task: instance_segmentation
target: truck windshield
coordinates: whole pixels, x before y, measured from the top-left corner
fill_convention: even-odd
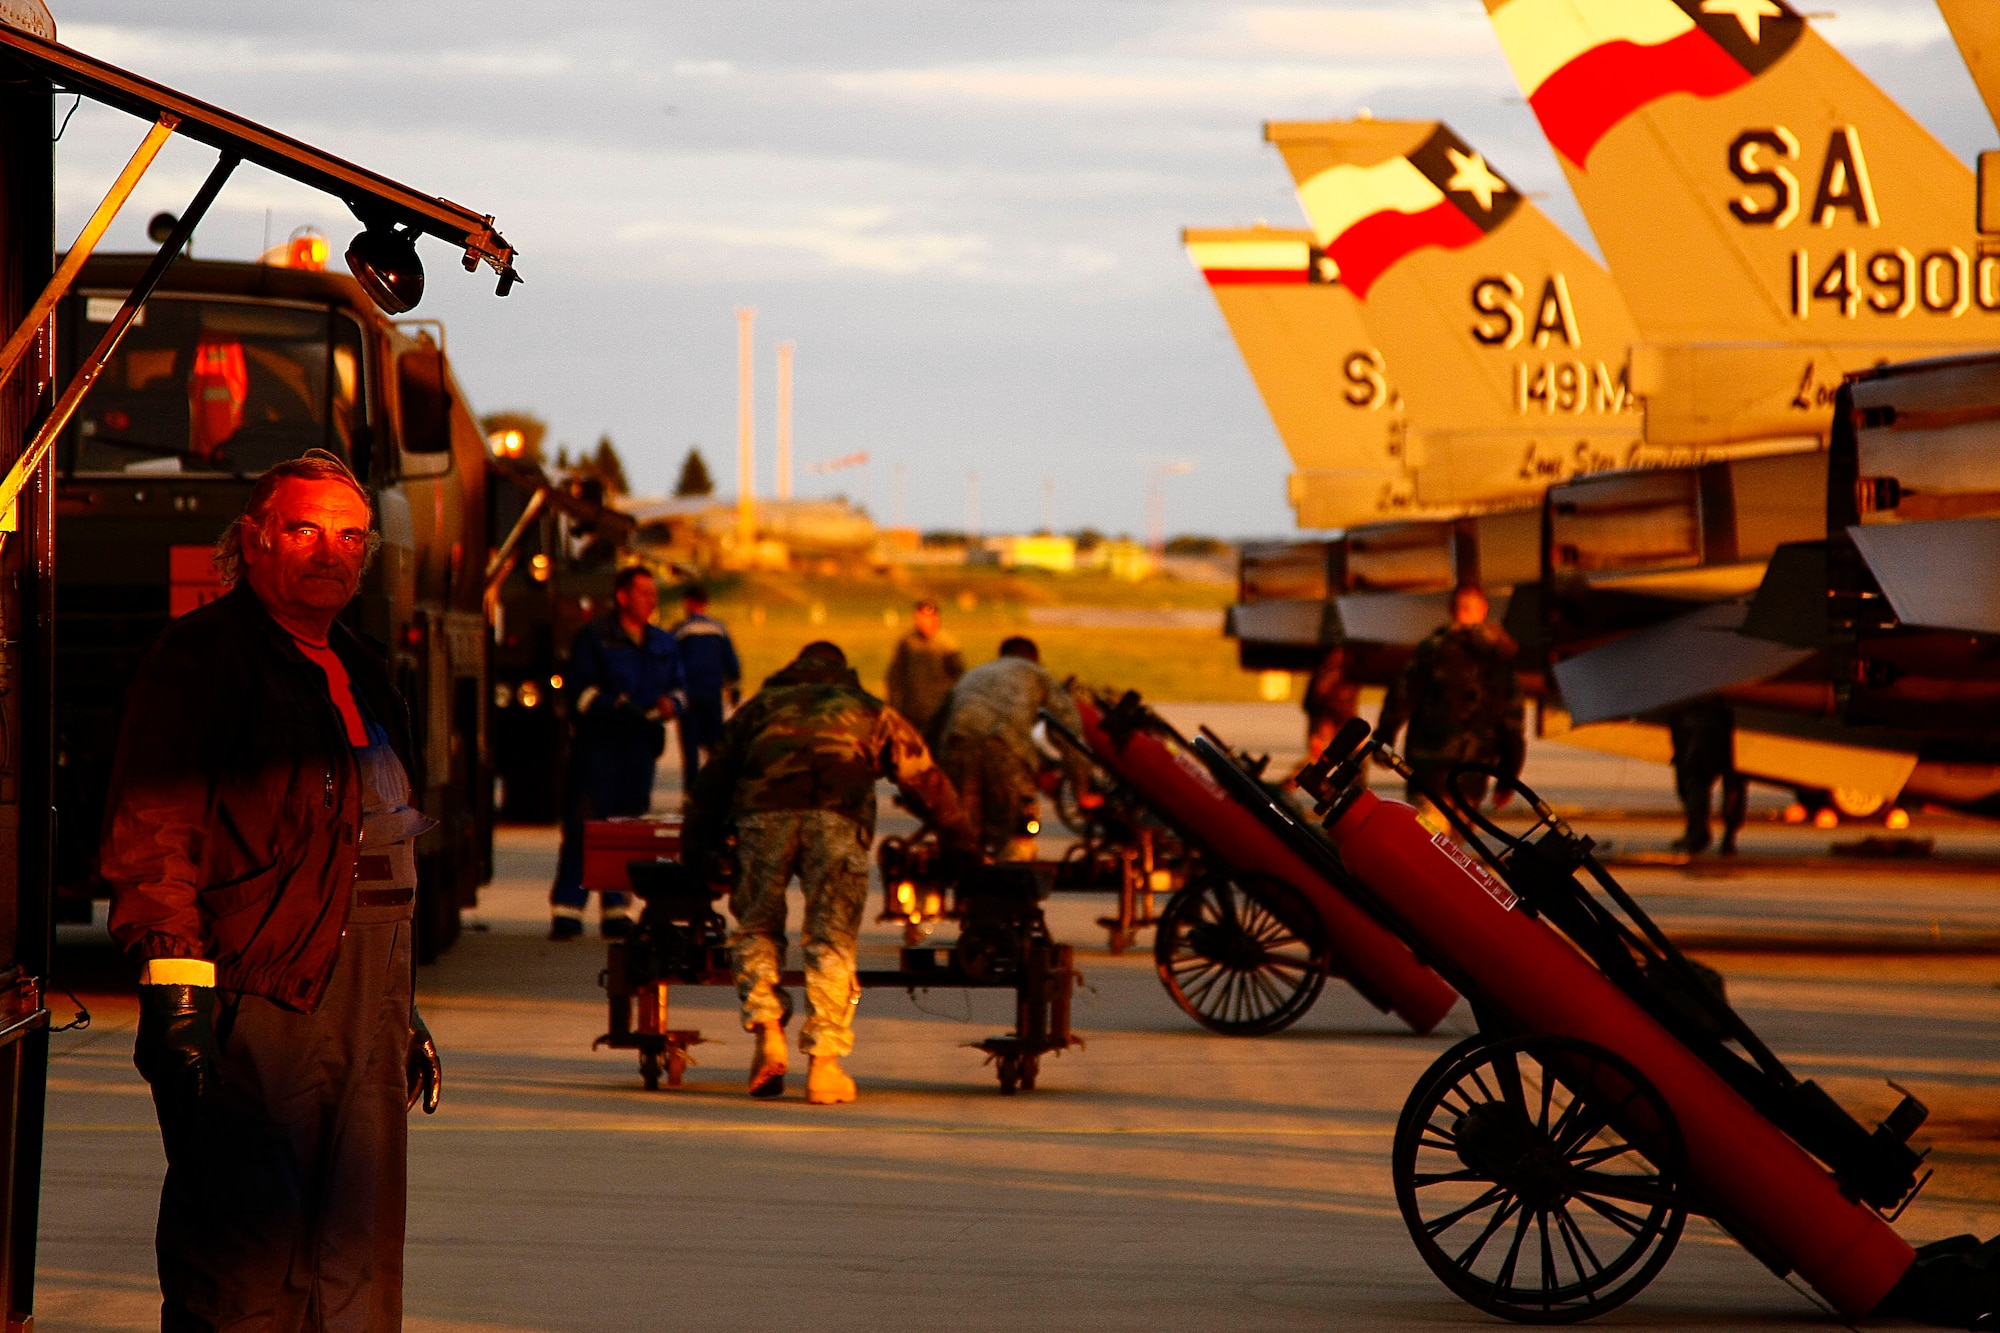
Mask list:
[[[218,473],[250,476],[317,446],[352,459],[355,429],[365,415],[360,330],[352,319],[326,307],[162,296],[151,299],[82,406],[71,434],[67,471],[74,473]],[[118,308],[119,297],[80,295],[69,301],[71,364],[93,347]]]

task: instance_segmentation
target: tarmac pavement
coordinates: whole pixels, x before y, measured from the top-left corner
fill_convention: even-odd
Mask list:
[[[1010,994],[868,992],[859,1011],[855,1106],[806,1107],[799,1076],[783,1102],[753,1102],[742,1093],[748,1050],[727,990],[675,990],[673,1026],[699,1026],[710,1038],[682,1090],[645,1093],[632,1054],[589,1049],[605,1026],[601,945],[544,940],[553,831],[509,828],[499,835],[499,872],[457,948],[418,978],[422,1005],[446,1059],[443,1110],[413,1117],[407,1326],[428,1333],[773,1327],[1011,1329],[1500,1327],[1446,1293],[1419,1260],[1394,1206],[1387,1160],[1396,1115],[1419,1073],[1471,1024],[1462,1004],[1435,1034],[1419,1039],[1335,982],[1299,1025],[1269,1038],[1231,1039],[1204,1033],[1173,1008],[1145,950],[1113,958],[1095,921],[1110,900],[1062,895],[1051,904],[1051,928],[1078,948],[1085,980],[1073,1019],[1087,1046],[1045,1061],[1038,1091],[1005,1099],[972,1042],[1010,1026]],[[1868,1121],[1888,1111],[1893,1077],[1930,1104],[1933,1180],[1897,1227],[1912,1240],[2000,1232],[2000,959],[1982,941],[2000,928],[1995,880],[1972,870],[1864,863],[1836,874],[1786,871],[1776,854],[1727,877],[1652,866],[1623,876],[1672,930],[1707,932],[1738,1007],[1774,1048]],[[129,1062],[136,1011],[127,970],[98,931],[65,927],[62,966],[95,1015],[90,1030],[55,1037],[37,1322],[59,1332],[157,1327],[150,1233],[163,1162],[145,1088]],[[1626,1328],[1828,1328],[1833,1321],[1707,1224],[1695,1222],[1660,1279],[1602,1325]],[[1586,825],[1633,847],[1665,846],[1672,792],[1662,771],[1593,755],[1563,781],[1639,817]],[[1277,741],[1296,728],[1296,710],[1239,706],[1206,714]],[[899,934],[870,922],[863,965],[891,966]],[[1985,830],[1944,821],[1939,844],[1983,849]],[[1854,948],[1799,953],[1844,931]]]

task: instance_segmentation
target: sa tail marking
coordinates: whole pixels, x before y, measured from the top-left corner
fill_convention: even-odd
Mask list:
[[[1800,179],[1787,164],[1799,160],[1800,144],[1790,129],[1781,125],[1744,130],[1729,144],[1726,163],[1734,178],[1753,189],[1729,201],[1728,211],[1745,225],[1785,228],[1800,215]],[[1831,132],[1808,217],[1811,224],[1830,228],[1839,212],[1846,211],[1857,224],[1872,228],[1880,227],[1879,212],[1858,130],[1851,126],[1836,126]]]

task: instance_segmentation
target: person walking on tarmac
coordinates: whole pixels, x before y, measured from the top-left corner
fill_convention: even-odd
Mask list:
[[[1708,849],[1713,839],[1710,825],[1712,793],[1717,780],[1721,779],[1723,835],[1719,851],[1722,856],[1736,855],[1738,834],[1747,816],[1748,780],[1735,768],[1733,748],[1733,710],[1720,696],[1710,696],[1675,710],[1668,720],[1677,793],[1685,815],[1685,833],[1673,846],[1694,856]]]
[[[612,610],[583,627],[575,639],[564,683],[573,730],[564,801],[564,818],[556,877],[551,892],[551,940],[570,940],[582,935],[587,892],[583,886],[583,836],[586,820],[644,815],[650,806],[656,761],[665,748],[666,724],[680,713],[686,698],[680,655],[672,636],[652,623],[659,596],[653,575],[641,566],[622,569],[615,580]],[[604,938],[619,938],[630,930],[629,893],[607,890],[601,894],[600,929]]]
[[[438,1051],[413,1003],[414,840],[434,823],[410,805],[411,729],[382,653],[335,619],[355,594],[374,543],[368,495],[336,456],[316,449],[265,471],[216,549],[224,596],[177,619],[149,647],[125,699],[98,867],[111,889],[110,935],[141,966],[135,1063],[151,1087],[167,1160],[156,1234],[162,1330],[337,1329],[385,1333],[400,1327],[406,1195],[407,1112],[420,1100],[434,1113],[442,1086]]]
[[[935,738],[931,726],[951,689],[967,670],[955,639],[943,631],[937,603],[926,599],[916,603],[913,613],[913,630],[899,641],[886,674],[886,701],[927,738]]]
[[[1489,765],[1511,779],[1518,776],[1525,757],[1524,702],[1515,671],[1518,648],[1504,630],[1487,622],[1488,600],[1477,586],[1465,585],[1453,592],[1450,622],[1418,644],[1384,701],[1376,733],[1389,745],[1407,722],[1408,736],[1400,752],[1413,771],[1407,790],[1412,805],[1443,799],[1450,769],[1461,762]],[[1473,804],[1485,798],[1487,779],[1466,777],[1460,793]],[[1503,806],[1512,796],[1503,786],[1495,803]]]
[[[1040,791],[1036,780],[1042,760],[1032,732],[1045,708],[1074,736],[1084,730],[1072,697],[1040,664],[1038,645],[1018,635],[1001,643],[999,658],[971,670],[954,686],[937,721],[939,761],[977,825],[983,849],[1003,861],[1034,860],[1040,823]],[[1089,760],[1057,740],[1080,803],[1090,808],[1102,801],[1091,788]]]
[[[732,640],[723,624],[707,614],[709,596],[706,587],[693,583],[683,593],[684,618],[670,631],[678,649],[685,681],[687,705],[676,722],[682,756],[683,798],[692,793],[701,764],[719,739],[724,719],[725,697],[732,707],[738,700],[741,668]]]
[[[1346,678],[1347,652],[1344,644],[1337,644],[1326,652],[1308,679],[1303,702],[1307,725],[1306,754],[1301,768],[1316,761],[1341,728],[1358,714],[1359,685]]]
[[[839,1063],[853,1049],[857,938],[868,887],[868,851],[875,831],[877,778],[892,781],[919,814],[938,830],[947,849],[961,854],[972,847],[972,834],[955,793],[911,724],[861,688],[841,649],[829,642],[810,643],[726,722],[714,755],[701,772],[682,833],[686,863],[700,870],[716,864],[734,834],[736,871],[729,907],[737,923],[729,941],[745,1029],[754,1035],[749,1089],[754,1097],[781,1097],[788,1063],[778,986],[785,952],[786,887],[796,874],[804,891],[803,947],[808,1011],[799,1042],[811,1060],[806,1091],[812,1105],[852,1102],[857,1088]]]

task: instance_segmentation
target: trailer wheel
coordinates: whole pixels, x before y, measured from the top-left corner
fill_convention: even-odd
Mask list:
[[[1065,772],[1061,777],[1053,794],[1052,803],[1061,822],[1072,834],[1080,838],[1090,838],[1095,824],[1093,812],[1085,810],[1080,803],[1075,785],[1070,774]]]
[[[1635,1067],[1604,1048],[1569,1039],[1526,1037],[1458,1044],[1427,1071],[1406,1105],[1395,1137],[1392,1167],[1399,1206],[1423,1260],[1454,1294],[1485,1312],[1524,1323],[1566,1323],[1594,1317],[1623,1303],[1650,1283],[1670,1257],[1683,1229],[1687,1206],[1678,1184],[1682,1154],[1680,1133],[1665,1100]]]
[[[644,1051],[640,1058],[640,1072],[644,1088],[648,1091],[658,1091],[662,1066],[659,1055],[650,1051]]]
[[[1329,952],[1316,910],[1290,887],[1271,878],[1210,872],[1199,877],[1173,894],[1156,925],[1155,962],[1162,983],[1180,1008],[1207,1029],[1229,1035],[1265,1035],[1285,1028],[1310,1008],[1325,984]]]

